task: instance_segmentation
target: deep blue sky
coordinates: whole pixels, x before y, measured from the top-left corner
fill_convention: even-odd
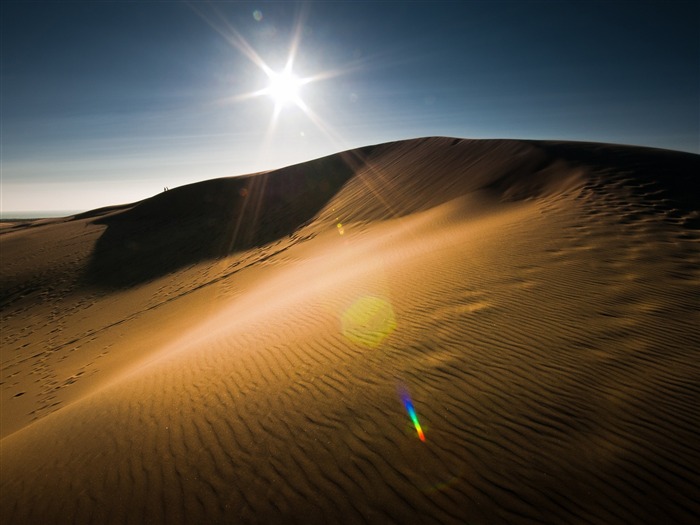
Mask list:
[[[584,140],[636,144],[700,153],[700,9],[697,2],[519,2],[315,2],[303,4],[267,2],[236,3],[168,2],[3,2],[2,7],[2,214],[20,210],[81,210],[140,199],[184,183],[278,167],[361,145],[428,135]],[[292,104],[280,112],[275,129],[269,130],[274,104],[268,96],[238,99],[267,85],[266,74],[240,50],[242,39],[275,71],[283,69],[296,27],[302,28],[294,70],[299,77],[330,76],[303,86],[300,95],[317,120]]]

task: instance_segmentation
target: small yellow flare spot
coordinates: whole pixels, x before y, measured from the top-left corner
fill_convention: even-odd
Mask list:
[[[341,326],[344,336],[352,342],[371,348],[377,348],[396,328],[397,324],[395,315],[391,304],[384,299],[372,296],[365,296],[354,302],[343,314],[341,320]]]

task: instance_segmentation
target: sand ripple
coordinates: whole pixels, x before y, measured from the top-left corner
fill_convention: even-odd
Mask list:
[[[700,373],[697,299],[700,285],[700,261],[693,209],[661,182],[652,187],[627,164],[617,169],[594,155],[585,166],[585,146],[564,151],[541,144],[431,140],[380,147],[312,221],[299,228],[297,241],[267,255],[251,251],[183,270],[148,285],[149,294],[124,293],[139,314],[118,326],[142,337],[162,325],[171,337],[142,358],[121,365],[122,374],[2,439],[2,517],[8,523],[691,523],[700,520]],[[354,305],[371,305],[376,298],[391,306],[396,327],[378,337],[387,308],[354,317],[368,336],[348,339],[342,330],[343,314]],[[421,443],[399,395],[402,389],[409,391],[427,441]],[[188,324],[196,308],[211,308]],[[22,368],[3,353],[3,365]]]

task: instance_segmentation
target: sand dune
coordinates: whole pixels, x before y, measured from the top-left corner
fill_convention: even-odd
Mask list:
[[[1,522],[5,523],[697,523],[700,518],[700,334],[700,213],[698,209],[700,156],[632,147],[579,143],[431,138],[366,147],[272,172],[183,186],[135,204],[40,223],[11,225],[0,230],[2,257]],[[409,395],[425,439],[421,441],[404,402]]]

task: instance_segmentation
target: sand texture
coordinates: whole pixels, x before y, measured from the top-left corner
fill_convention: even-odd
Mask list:
[[[96,210],[76,217],[12,224],[0,229],[2,268],[0,522],[10,524],[77,523],[260,524],[295,523],[623,524],[700,523],[700,156],[678,152],[586,143],[428,138],[363,148],[268,173],[203,182],[177,188],[132,205]],[[411,422],[409,398],[425,439]]]

